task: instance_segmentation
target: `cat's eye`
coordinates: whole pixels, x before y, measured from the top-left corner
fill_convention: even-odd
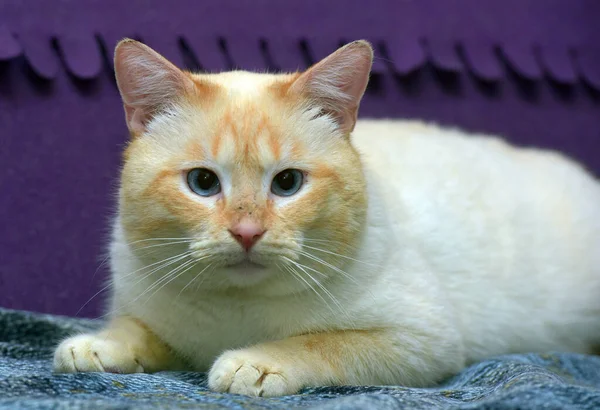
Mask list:
[[[298,192],[302,185],[303,181],[303,174],[301,171],[294,169],[286,169],[275,176],[272,182],[271,187],[271,192],[278,196],[289,196],[293,195]]]
[[[217,176],[214,172],[204,168],[196,168],[189,171],[187,175],[187,182],[190,189],[198,195],[206,197],[215,195],[221,192],[221,187],[220,182]]]

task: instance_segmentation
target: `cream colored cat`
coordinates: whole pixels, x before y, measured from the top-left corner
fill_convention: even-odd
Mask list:
[[[363,40],[347,45],[303,73],[284,75],[255,74],[240,71],[217,74],[192,74],[181,71],[146,46],[127,39],[117,46],[115,57],[116,74],[132,139],[126,151],[111,252],[112,292],[109,321],[100,333],[78,335],[60,343],[53,364],[58,372],[153,372],[169,369],[210,370],[207,383],[215,391],[268,396],[296,393],[303,386],[358,384],[427,386],[437,383],[475,361],[504,353],[560,350],[589,353],[600,341],[600,184],[575,163],[553,152],[513,148],[501,140],[416,122],[355,120],[372,64],[372,48]]]

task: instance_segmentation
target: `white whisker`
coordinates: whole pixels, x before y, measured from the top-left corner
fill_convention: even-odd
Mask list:
[[[165,275],[164,275],[150,286],[140,295],[133,300],[137,300],[158,287],[161,287],[162,284],[168,281],[174,276],[181,270],[192,264],[198,262],[192,258],[191,260],[186,261],[179,265],[174,268]]]
[[[344,255],[334,252],[315,247],[309,246],[305,244],[304,243],[303,247],[317,251],[323,252],[334,256],[346,259],[370,266],[379,267],[383,267],[380,265],[374,264],[366,262],[361,261],[357,259]]]
[[[172,278],[170,279],[158,288],[148,297],[144,303],[145,304],[157,293],[165,287],[170,283],[177,279],[187,272],[195,267],[200,261],[201,260],[193,260],[185,263],[181,266],[187,266],[185,269],[176,274],[171,274]]]
[[[148,292],[155,288],[159,284],[171,275],[175,271],[179,269],[182,265],[186,265],[195,260],[191,260],[183,263],[183,264],[176,267],[167,274],[156,281],[138,296],[124,305],[118,308],[98,317],[98,320],[114,314],[131,305],[138,300]],[[192,252],[189,251],[182,254],[179,254],[153,264],[152,265],[156,265],[158,263],[164,263],[151,271],[145,274],[132,285],[136,285],[148,278],[152,275],[168,266],[172,265],[181,261],[188,257]],[[141,270],[146,269],[151,266],[150,265],[126,275],[124,276],[128,276]],[[105,289],[111,286],[109,284]],[[168,260],[165,264],[164,262]]]
[[[284,265],[284,268],[293,275],[296,279],[300,280],[306,284],[310,290],[312,290],[325,304],[335,315],[335,312],[325,298],[318,292],[316,288],[300,275],[300,273],[296,271],[289,265]]]
[[[325,288],[324,286],[305,270],[303,265],[288,258],[283,257],[294,266],[298,268],[302,271],[327,295],[338,308],[341,312],[345,314],[345,311],[343,307],[330,291]],[[292,273],[297,273],[299,278],[303,280],[323,301],[334,314],[335,312],[329,304],[321,294],[302,277],[299,272],[295,272],[292,268]]]
[[[195,239],[196,238],[186,237],[179,237],[175,238],[149,238],[126,243],[127,245],[131,245],[142,242],[155,241],[162,241],[166,240],[175,241],[185,241],[183,240],[191,241]]]
[[[301,242],[306,243],[310,243],[314,244],[329,245],[345,249],[354,250],[358,249],[356,248],[358,247],[339,241],[320,239],[303,238]]]
[[[305,266],[301,264],[296,262],[295,264],[312,280],[327,294],[338,307],[339,309],[343,311],[343,307],[330,291],[321,283],[315,279],[312,275],[305,270]]]
[[[189,286],[203,273],[213,265],[211,262],[209,265],[208,265],[197,274],[194,277],[194,278],[189,281],[181,290],[178,295],[179,296],[182,294],[185,289]]]
[[[153,269],[152,271],[145,274],[136,282],[132,285],[136,285],[155,273],[167,267],[182,261],[190,256],[192,252],[189,252],[189,251],[182,254],[179,254],[177,258],[169,261],[169,262]]]
[[[147,269],[158,264],[163,264],[143,276],[136,284],[148,277],[157,271],[188,256],[191,252],[189,251],[182,254],[175,255],[143,267],[127,274],[122,276],[122,278],[126,278],[134,274]],[[105,291],[112,287],[113,283],[112,280],[109,284],[103,287],[98,291],[86,302],[85,302],[77,312],[75,316],[79,315],[80,312],[95,298],[100,294]],[[177,259],[174,262],[173,259]]]
[[[141,250],[150,248],[166,246],[178,244],[186,243],[191,243],[191,241],[183,240],[179,241],[175,241],[164,243],[150,245],[139,248],[135,248],[135,250]]]
[[[336,266],[329,263],[314,255],[307,252],[301,251],[299,251],[300,254],[308,258],[329,268],[340,274],[356,284],[359,285],[359,284],[351,275],[337,267]]]

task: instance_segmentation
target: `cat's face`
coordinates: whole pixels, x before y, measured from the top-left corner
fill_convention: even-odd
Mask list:
[[[126,152],[120,192],[120,216],[127,240],[143,246],[133,246],[142,258],[147,257],[143,250],[152,239],[163,238],[174,245],[155,246],[154,259],[188,255],[171,267],[185,266],[178,271],[188,279],[204,269],[203,286],[225,288],[271,287],[279,292],[289,292],[316,284],[337,273],[355,245],[364,221],[366,206],[365,186],[360,161],[348,138],[366,82],[371,57],[369,45],[360,43],[349,50],[365,67],[362,79],[353,66],[346,82],[359,82],[358,86],[341,82],[337,90],[310,90],[324,85],[319,66],[304,74],[274,75],[233,72],[210,75],[197,75],[181,72],[139,43],[125,42],[118,47],[116,57],[117,77],[123,97],[132,140]],[[314,95],[328,91],[329,95]]]

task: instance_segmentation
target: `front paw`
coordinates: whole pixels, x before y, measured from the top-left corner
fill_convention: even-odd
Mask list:
[[[214,391],[253,396],[260,396],[269,397],[286,395],[296,393],[302,386],[301,375],[297,374],[299,369],[294,369],[291,363],[280,359],[274,359],[264,352],[247,349],[246,350],[230,351],[225,353],[218,358],[210,370],[208,378],[208,385]]]
[[[131,373],[139,373],[144,372],[144,368],[138,361],[127,345],[110,339],[104,336],[92,335],[80,335],[65,340],[57,347],[54,357],[54,370],[59,373],[90,372]]]

